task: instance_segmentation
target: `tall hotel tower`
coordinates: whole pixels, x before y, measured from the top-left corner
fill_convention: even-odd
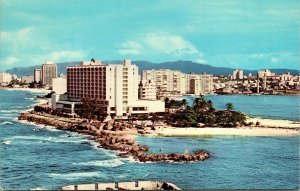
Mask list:
[[[50,85],[51,87],[52,83],[52,79],[57,77],[57,65],[50,61],[47,61],[46,63],[42,65],[41,74],[41,80],[43,85]]]
[[[74,101],[79,101],[83,98],[91,98],[97,100],[96,102],[99,106],[101,112],[108,113],[114,113],[118,116],[122,116],[129,112],[130,106],[135,104],[138,99],[138,68],[136,65],[132,65],[130,60],[124,60],[122,65],[118,64],[114,64],[104,65],[100,61],[96,61],[92,59],[91,62],[81,62],[79,66],[73,66],[67,68],[67,85],[68,99]],[[138,107],[133,109],[139,109]],[[140,108],[141,110],[144,108]]]
[[[36,83],[40,83],[41,79],[41,69],[34,69],[34,82]]]

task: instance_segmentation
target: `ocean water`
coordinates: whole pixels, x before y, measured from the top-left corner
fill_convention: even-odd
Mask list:
[[[270,119],[279,119],[295,121],[299,121],[300,111],[299,113],[300,100],[300,96],[281,96],[261,95],[257,96],[239,95],[209,95],[205,97],[211,100],[216,108],[221,109],[225,109],[228,102],[234,103],[235,110],[239,111],[244,112],[250,116],[256,117],[260,117]],[[184,97],[188,102],[191,106],[193,104],[195,97],[193,96]]]
[[[39,126],[21,123],[16,120],[19,112],[29,108],[36,102],[33,98],[36,94],[24,91],[12,91],[0,90],[0,184],[3,189],[58,189],[65,185],[100,182],[148,180],[162,180],[172,182],[183,189],[299,189],[299,137],[251,137],[217,136],[209,138],[159,137],[137,137],[137,142],[150,146],[150,153],[164,153],[177,152],[182,153],[186,150],[191,152],[197,149],[206,149],[212,153],[212,157],[206,161],[187,163],[139,163],[118,157],[115,152],[97,148],[97,144],[89,141],[87,136],[83,136],[78,134],[54,129],[49,129]],[[286,97],[288,103],[291,97]]]

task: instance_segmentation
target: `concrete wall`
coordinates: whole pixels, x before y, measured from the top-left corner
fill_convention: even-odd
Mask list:
[[[67,78],[63,77],[58,77],[60,78],[53,78],[52,81],[53,91],[57,92],[55,93],[58,94],[63,94],[67,92]]]

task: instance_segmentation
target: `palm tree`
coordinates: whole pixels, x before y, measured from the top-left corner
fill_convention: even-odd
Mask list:
[[[234,110],[234,108],[233,104],[229,102],[229,103],[226,104],[226,109],[229,111]]]
[[[187,105],[187,101],[188,100],[184,99],[182,100],[181,101],[181,106],[186,106]]]

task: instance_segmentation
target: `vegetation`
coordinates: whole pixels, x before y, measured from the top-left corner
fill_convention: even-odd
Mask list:
[[[233,110],[234,110],[234,108],[233,104],[229,102],[229,103],[226,104],[226,109],[230,111]]]
[[[14,87],[16,85],[22,86],[27,85],[27,83],[20,81],[16,79],[15,79],[11,80],[11,82],[6,86],[9,87]]]
[[[169,98],[166,98],[165,101],[165,106],[166,108],[177,109],[181,107],[186,107],[187,105],[187,101],[186,99],[180,100],[182,101],[172,100],[174,99],[170,100]]]
[[[171,113],[167,116],[166,121],[172,125],[180,127],[184,127],[197,126],[198,124],[202,124],[202,126],[208,126],[212,127],[216,126],[229,127],[234,127],[242,125],[246,125],[245,120],[246,122],[246,115],[240,112],[234,111],[234,107],[232,103],[226,103],[226,110],[219,110],[215,109],[211,100],[207,100],[203,95],[195,99],[191,108],[185,99],[180,101],[170,100],[166,97],[165,104],[166,108],[178,109],[175,113]]]
[[[106,115],[105,113],[100,110],[100,108],[97,104],[97,99],[95,98],[82,98],[81,101],[82,104],[81,105],[79,108],[78,114],[79,116],[87,119],[88,121],[89,122],[94,119],[99,119],[97,120],[102,121],[105,119]]]

